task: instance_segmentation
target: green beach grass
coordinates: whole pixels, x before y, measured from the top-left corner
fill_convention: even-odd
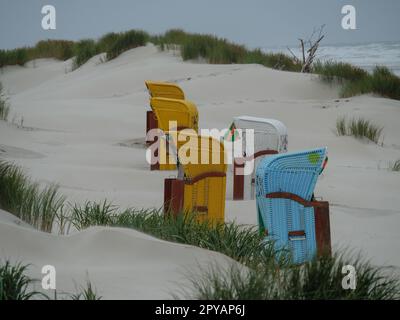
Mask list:
[[[277,268],[270,264],[258,266],[245,272],[236,266],[232,266],[228,272],[215,265],[203,270],[200,274],[187,273],[187,276],[192,285],[193,291],[183,290],[184,295],[194,299],[207,300],[339,300],[386,300],[399,299],[399,282],[395,277],[387,275],[387,271],[383,268],[372,267],[369,263],[360,257],[356,256],[334,254],[333,256],[322,256],[301,265],[295,265]],[[342,287],[343,275],[342,270],[345,265],[352,265],[357,271],[357,282],[354,290],[347,290]]]
[[[379,95],[383,97],[400,100],[400,78],[397,76],[386,67],[380,66],[376,66],[371,74],[360,68],[347,63],[329,61],[327,62],[317,62],[313,68],[313,73],[317,73],[323,81],[330,83],[337,83],[341,85],[341,89],[340,96],[345,98],[368,93]]]
[[[352,136],[358,139],[362,139],[365,138],[377,144],[378,144],[381,138],[382,134],[383,128],[378,126],[371,121],[363,118],[354,118],[349,120],[345,117],[339,117],[336,122],[336,132],[338,136]]]
[[[54,184],[44,188],[40,188],[38,184],[31,181],[18,166],[4,161],[0,159],[0,208],[9,212],[38,229],[47,232],[51,232],[58,216],[61,214],[64,207],[65,198],[58,194],[58,188]]]
[[[12,263],[8,260],[0,261],[0,301],[11,300],[50,300],[49,296],[42,292],[37,291],[33,289],[34,285],[39,282],[39,280],[33,279],[26,274],[30,265],[24,264],[18,262]],[[86,286],[80,286],[75,294],[63,294],[64,299],[79,300],[100,300],[102,297],[98,295],[96,290],[90,281],[87,280]],[[56,291],[53,300],[58,300],[59,298]]]
[[[36,281],[32,279],[26,275],[26,271],[29,266],[18,263],[13,264],[7,260],[5,261],[0,261],[0,301],[5,300],[27,300],[41,298],[48,298],[44,294],[33,290],[29,287]]]
[[[276,69],[288,71],[293,71],[300,72],[301,66],[286,54],[264,53],[259,49],[251,50],[247,49],[244,45],[239,45],[231,42],[226,39],[216,37],[212,35],[208,35],[189,33],[179,29],[168,30],[165,34],[150,37],[150,41],[158,45],[161,50],[175,49],[179,49],[183,60],[193,60],[201,58],[211,64],[241,64],[245,63],[249,64],[253,63]]]
[[[10,108],[8,104],[7,99],[5,95],[2,83],[0,81],[0,120],[7,121],[9,116]]]

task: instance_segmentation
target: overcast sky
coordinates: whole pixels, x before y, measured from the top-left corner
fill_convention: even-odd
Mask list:
[[[400,0],[0,0],[0,48],[13,48],[33,44],[42,39],[52,38],[69,39],[96,38],[110,31],[121,31],[136,28],[145,30],[151,33],[160,33],[172,28],[182,28],[187,31],[214,34],[251,47],[264,47],[295,44],[298,38],[308,36],[314,27],[325,23],[327,36],[324,44],[373,42],[382,41],[400,41]],[[343,30],[341,26],[341,7],[349,3],[356,8],[357,30]],[[46,3],[56,7],[56,16],[57,30],[44,31],[41,26],[42,15],[41,10]]]

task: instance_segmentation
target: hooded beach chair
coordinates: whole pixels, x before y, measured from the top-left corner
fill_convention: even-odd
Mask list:
[[[321,254],[330,253],[329,203],[322,201],[315,201],[313,197],[314,190],[318,177],[326,165],[327,157],[327,148],[321,148],[302,152],[281,154],[263,158],[256,170],[256,197],[259,227],[261,232],[265,235],[266,239],[274,241],[274,247],[279,256],[282,252],[289,252],[294,263],[301,263],[313,259],[317,253]]]
[[[255,199],[255,169],[262,158],[268,155],[287,152],[288,137],[286,126],[280,121],[273,119],[262,118],[246,116],[235,117],[229,131],[230,137],[232,137],[232,141],[241,140],[239,143],[242,153],[240,156],[235,158],[234,152],[233,185],[233,200]],[[239,173],[239,168],[243,168],[247,160],[254,159],[252,174],[244,175]],[[253,155],[245,153],[249,142],[254,146]],[[254,133],[254,138],[251,142],[246,133],[246,129],[251,129]],[[241,128],[241,135],[234,132]]]
[[[161,98],[165,98],[185,100],[185,96],[183,90],[177,85],[173,83],[152,81],[144,81],[147,88],[150,98],[160,97]],[[154,111],[147,111],[146,116],[146,136],[149,131],[158,127],[157,120],[153,112]],[[150,144],[154,141],[146,139],[146,143]]]
[[[214,223],[220,223],[224,222],[226,185],[226,171],[227,167],[225,159],[224,147],[222,143],[211,137],[201,136],[191,133],[187,133],[185,129],[179,135],[179,139],[184,142],[175,143],[175,146],[181,144],[178,151],[178,174],[177,178],[173,178],[165,179],[164,190],[164,211],[168,214],[172,214],[176,215],[183,212],[195,212],[198,221],[208,221]]]
[[[162,98],[151,98],[150,105],[157,120],[158,128],[165,134],[166,138],[158,140],[157,148],[158,146],[159,165],[152,166],[153,170],[176,170],[176,159],[171,158],[169,154],[169,140],[168,136],[170,131],[175,131],[179,132],[184,129],[190,129],[197,133],[198,129],[198,114],[197,107],[192,102],[185,100]]]

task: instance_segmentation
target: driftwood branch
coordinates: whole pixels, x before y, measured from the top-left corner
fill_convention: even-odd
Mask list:
[[[322,25],[319,29],[314,28],[311,36],[308,40],[298,39],[300,42],[300,47],[302,56],[301,59],[296,56],[290,48],[287,48],[294,58],[296,62],[301,64],[302,66],[301,72],[306,73],[311,72],[312,64],[316,56],[316,53],[319,47],[320,42],[324,39],[325,35],[323,34],[323,30],[326,25]],[[318,37],[314,41],[314,36],[316,35],[317,31],[319,32]],[[309,46],[307,50],[305,45],[307,42]]]
[[[287,47],[288,51],[292,54],[293,58],[295,59],[297,63],[301,63],[301,61],[299,59],[293,52],[289,47]]]
[[[302,57],[302,62],[304,66],[306,60],[305,57],[304,47],[304,43],[303,39],[299,39],[300,43],[301,43]]]

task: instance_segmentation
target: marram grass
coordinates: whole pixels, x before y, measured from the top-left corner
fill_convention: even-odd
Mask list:
[[[36,300],[40,299],[45,300],[50,300],[49,296],[42,292],[34,290],[34,285],[38,284],[39,280],[31,279],[26,273],[30,265],[23,264],[19,262],[15,263],[11,263],[8,259],[4,261],[0,261],[0,301],[7,300]],[[98,295],[96,290],[90,281],[86,281],[86,286],[80,286],[76,294],[69,294],[63,295],[65,299],[78,300],[100,300],[102,297]],[[57,292],[55,292],[54,300],[58,300]]]
[[[84,64],[90,59],[97,54],[98,54],[95,41],[90,39],[86,39],[78,42],[75,46],[74,50],[75,56],[73,59],[73,64],[72,69],[74,70],[78,68]]]
[[[64,205],[65,198],[58,194],[58,188],[54,184],[44,188],[40,188],[38,184],[31,181],[18,166],[4,161],[0,159],[0,208],[5,210],[11,213],[40,230],[48,232],[51,232],[58,215],[62,212]]]
[[[400,77],[397,76],[385,66],[376,66],[371,74],[360,68],[347,63],[331,61],[323,62],[317,61],[313,67],[313,73],[318,74],[322,80],[333,84],[334,82],[342,84],[340,95],[344,98],[364,94],[368,94],[370,93],[393,99],[400,100]]]
[[[132,228],[165,240],[175,242],[193,245],[202,248],[220,252],[234,259],[247,265],[252,265],[262,263],[265,261],[272,261],[273,253],[272,246],[263,244],[261,236],[255,227],[245,226],[240,226],[233,223],[215,224],[210,224],[206,222],[201,223],[197,222],[195,214],[182,214],[177,217],[170,215],[165,216],[158,210],[141,210],[131,209],[119,212],[117,207],[110,204],[105,201],[99,204],[92,202],[88,202],[81,206],[74,206],[70,221],[73,226],[79,230],[98,225]]]
[[[365,78],[368,76],[368,72],[363,69],[359,67],[354,66],[348,63],[331,61],[322,62],[318,60],[313,66],[313,73],[318,74],[322,80],[329,82],[333,82],[335,81],[343,83],[345,81],[350,81],[354,82]]]
[[[6,261],[0,261],[0,300],[25,300],[41,298],[47,298],[45,294],[32,290],[31,286],[36,281],[32,279],[25,274],[28,267],[28,265],[24,265],[20,263],[11,264],[7,259]]]
[[[183,289],[183,295],[194,299],[209,300],[269,300],[273,299],[296,300],[335,300],[339,299],[372,300],[388,300],[400,298],[400,292],[399,281],[385,269],[372,266],[361,258],[335,254],[331,257],[327,256],[318,257],[301,265],[294,265],[277,268],[271,264],[261,265],[246,271],[233,264],[228,272],[216,264],[204,270],[199,274],[188,273],[187,276],[192,285],[190,289]],[[346,273],[342,273],[343,267],[351,264],[356,270],[355,289],[343,289],[342,282]]]
[[[354,118],[349,120],[345,117],[339,117],[336,122],[336,131],[337,135],[342,136],[352,136],[358,139],[362,139],[364,138],[369,140],[377,144],[379,143],[384,128],[378,126],[371,121],[363,118]]]
[[[102,298],[97,292],[96,290],[90,281],[87,281],[86,283],[86,287],[82,286],[79,288],[80,292],[71,295],[70,298],[73,300],[101,300]]]
[[[115,35],[109,37],[111,38],[115,37],[111,44],[107,47],[106,56],[107,60],[111,60],[117,57],[121,54],[126,51],[137,47],[146,45],[148,40],[149,36],[145,31],[130,30],[130,31],[125,32]],[[105,40],[103,37],[103,41]]]
[[[9,116],[10,108],[9,106],[4,92],[2,83],[0,81],[0,120],[7,121]]]
[[[179,48],[183,60],[193,60],[201,58],[207,62],[213,64],[230,64],[257,63],[272,68],[282,70],[299,72],[302,66],[296,62],[286,54],[280,53],[275,54],[271,53],[263,53],[260,49],[250,50],[244,46],[233,43],[225,39],[210,35],[188,33],[179,29],[168,30],[165,34],[151,37],[150,40],[159,46],[161,50]]]

